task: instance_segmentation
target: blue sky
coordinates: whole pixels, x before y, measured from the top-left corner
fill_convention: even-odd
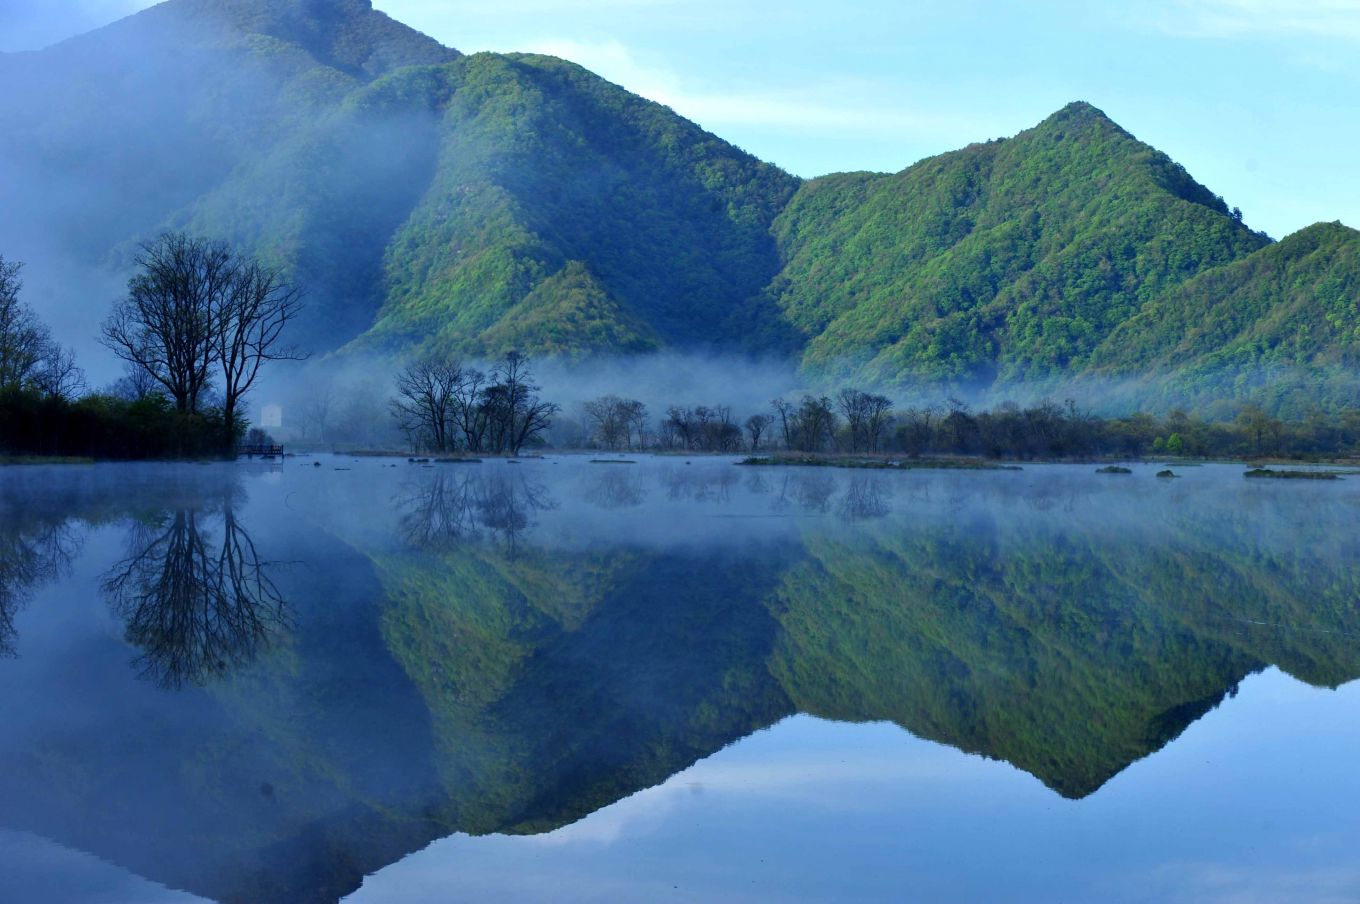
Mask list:
[[[1139,137],[1184,163],[1195,177],[1245,211],[1249,223],[1278,237],[1319,220],[1360,221],[1360,0],[1144,0],[1138,3],[854,0],[781,0],[496,0],[376,0],[375,6],[461,50],[532,50],[568,57],[633,90],[665,103],[729,140],[804,177],[851,169],[897,170],[925,156],[1025,129],[1071,100],[1091,101]],[[0,49],[36,47],[151,4],[142,0],[4,0],[0,18]]]

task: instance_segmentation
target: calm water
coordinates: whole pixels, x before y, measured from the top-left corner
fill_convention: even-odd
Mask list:
[[[1184,468],[1180,480],[1094,474],[1094,467],[1031,467],[1019,472],[873,472],[740,468],[725,460],[649,459],[607,466],[576,458],[434,466],[328,457],[280,464],[0,469],[0,900],[45,902],[579,900],[1360,901],[1360,641],[1360,477],[1334,483],[1246,482],[1236,466]]]

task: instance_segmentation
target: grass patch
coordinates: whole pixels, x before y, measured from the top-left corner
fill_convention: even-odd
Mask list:
[[[1331,471],[1316,471],[1278,470],[1266,468],[1255,468],[1245,472],[1243,477],[1251,479],[1283,479],[1306,480],[1341,480],[1341,474]]]

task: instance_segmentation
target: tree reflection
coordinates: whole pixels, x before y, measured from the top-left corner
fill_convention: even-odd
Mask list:
[[[116,612],[126,621],[126,640],[142,649],[138,660],[143,676],[168,689],[204,683],[256,658],[287,625],[287,605],[268,573],[277,564],[263,560],[252,539],[236,517],[229,498],[217,511],[186,507],[134,525],[127,540],[131,554],[106,574],[102,586]]]
[[[556,508],[556,503],[543,485],[521,474],[495,473],[452,473],[442,472],[414,486],[400,502],[402,513],[400,525],[403,537],[408,544],[423,550],[440,550],[483,539],[489,534],[504,541],[512,548],[516,547],[519,535],[533,526],[535,513]]]
[[[0,658],[11,658],[17,655],[17,629],[15,623],[19,610],[38,586],[59,576],[77,554],[80,543],[78,533],[66,520],[23,522],[16,517],[4,517],[0,524]]]
[[[637,470],[627,466],[609,466],[598,468],[589,474],[585,489],[586,499],[594,505],[607,510],[641,506],[647,498],[647,489]]]
[[[845,492],[837,504],[837,514],[843,520],[850,522],[883,518],[890,514],[892,493],[891,487],[874,475],[856,475],[850,478]]]

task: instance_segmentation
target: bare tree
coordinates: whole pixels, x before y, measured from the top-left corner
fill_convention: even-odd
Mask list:
[[[488,408],[485,403],[486,375],[481,371],[474,368],[464,368],[462,379],[453,390],[453,414],[456,425],[462,434],[465,447],[472,452],[484,452],[489,423]]]
[[[297,403],[297,418],[304,435],[318,442],[324,442],[329,434],[332,421],[336,414],[337,400],[335,381],[329,377],[318,377],[308,383],[301,398]]]
[[[884,396],[871,394],[857,389],[849,388],[841,391],[836,398],[837,406],[846,420],[851,452],[877,451],[885,433],[891,409],[891,400]]]
[[[793,433],[796,423],[796,406],[784,399],[774,399],[771,404],[778,416],[781,427],[785,449],[794,449]]]
[[[590,428],[592,438],[604,448],[614,450],[622,448],[631,438],[631,428],[625,416],[623,399],[611,394],[584,403],[583,409]]]
[[[647,446],[647,435],[650,418],[645,404],[636,400],[626,400],[625,405],[624,416],[632,434],[636,439],[636,448],[644,450]],[[633,446],[633,440],[629,439],[630,450]]]
[[[774,423],[774,418],[767,414],[756,414],[749,417],[744,424],[750,440],[750,444],[752,452],[759,452],[761,439]]]
[[[626,447],[630,450],[634,448],[636,436],[636,447],[645,447],[645,436],[647,420],[646,406],[640,401],[621,398],[615,395],[608,395],[585,403],[584,410],[593,438],[603,447],[614,450]]]
[[[392,403],[393,413],[415,447],[423,447],[440,452],[448,451],[455,447],[453,411],[457,389],[464,381],[463,367],[460,363],[429,357],[412,362],[398,375],[397,386],[398,396]]]
[[[226,243],[191,238],[181,233],[168,233],[143,246],[136,260],[140,272],[131,279],[127,296],[118,302],[103,328],[102,343],[122,359],[145,370],[164,386],[180,412],[197,413],[200,401],[211,379],[220,322],[218,312],[236,277],[237,263]]]
[[[254,262],[237,261],[225,290],[215,301],[212,351],[222,372],[223,414],[226,433],[224,446],[230,448],[235,442],[237,410],[242,399],[253,387],[265,362],[281,360],[301,360],[307,356],[281,344],[283,331],[296,317],[302,306],[300,291],[284,282],[280,271]]]
[[[124,375],[112,383],[106,391],[110,396],[129,402],[137,402],[162,392],[163,386],[143,368],[129,363],[125,363]]]
[[[43,354],[41,367],[34,379],[34,386],[50,398],[71,401],[87,388],[84,371],[75,363],[75,353],[73,349],[65,349],[53,342],[49,342]]]

